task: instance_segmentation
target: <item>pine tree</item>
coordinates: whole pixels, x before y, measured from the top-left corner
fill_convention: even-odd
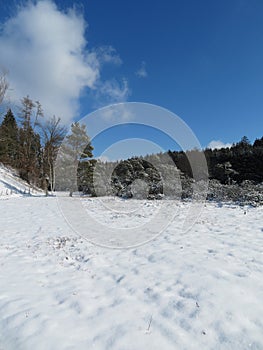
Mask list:
[[[247,136],[243,136],[241,139],[240,143],[244,145],[250,145],[250,142]]]
[[[15,167],[18,159],[18,127],[14,116],[11,110],[12,109],[9,109],[4,118],[2,123],[0,127],[0,161],[4,163],[5,164],[10,165]]]
[[[90,139],[87,133],[85,125],[78,122],[76,122],[71,125],[71,130],[64,140],[60,148],[56,165],[56,175],[59,189],[62,189],[66,187],[69,191],[69,195],[72,196],[73,192],[78,189],[78,167],[80,162],[92,158],[93,154],[92,155],[93,148],[91,144]]]
[[[263,137],[260,139],[256,139],[254,142],[253,147],[258,147],[259,149],[259,147],[263,148]]]

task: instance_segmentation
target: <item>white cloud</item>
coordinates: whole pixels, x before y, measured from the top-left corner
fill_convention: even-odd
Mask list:
[[[135,74],[140,78],[145,78],[149,75],[148,74],[146,70],[146,64],[144,61],[141,63],[141,67],[137,70]]]
[[[107,80],[103,82],[101,81],[98,82],[96,88],[95,93],[96,107],[101,107],[114,103],[123,102],[127,101],[127,99],[131,92],[128,85],[128,80],[124,79],[120,82],[115,79],[110,79],[112,80]]]
[[[230,143],[223,143],[222,141],[218,140],[212,140],[207,146],[207,148],[209,148],[213,150],[216,149],[226,148],[229,147],[229,148],[233,145]]]
[[[35,3],[31,2],[19,9],[16,15],[3,24],[0,36],[0,65],[9,71],[10,97],[12,101],[17,102],[23,97],[28,95],[34,100],[40,100],[46,114],[60,116],[65,123],[70,121],[77,116],[79,101],[82,91],[86,88],[93,90],[102,89],[100,97],[104,96],[109,102],[124,101],[127,96],[128,86],[127,81],[119,86],[117,81],[102,83],[100,76],[103,63],[121,64],[121,60],[113,47],[105,47],[95,50],[87,49],[87,42],[85,38],[85,30],[87,26],[83,17],[72,9],[66,12],[61,12],[51,0],[43,0]]]
[[[123,79],[121,84],[115,80],[111,80],[105,81],[103,85],[101,87],[101,93],[105,95],[110,97],[110,99],[114,102],[122,102],[126,100],[130,92],[128,85],[127,79]]]
[[[117,53],[115,49],[111,46],[101,46],[95,50],[97,58],[101,64],[110,63],[117,65],[121,65],[123,63],[120,57]]]
[[[97,111],[97,118],[105,121],[116,122],[116,123],[120,122],[124,123],[131,122],[135,117],[135,116],[132,110],[132,106],[124,103],[123,104],[113,105],[108,107],[104,109],[104,108]]]

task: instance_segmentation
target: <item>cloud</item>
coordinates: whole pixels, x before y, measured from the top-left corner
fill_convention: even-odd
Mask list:
[[[127,96],[128,87],[127,82],[118,85],[117,81],[106,81],[104,84],[101,80],[101,70],[104,63],[121,64],[121,60],[114,48],[105,46],[96,50],[88,49],[85,34],[87,24],[82,16],[72,9],[64,13],[58,9],[54,2],[46,0],[31,2],[19,9],[16,15],[5,22],[0,33],[0,65],[9,71],[8,79],[10,84],[9,98],[14,102],[19,102],[21,98],[27,95],[34,100],[40,100],[46,115],[57,115],[66,123],[77,117],[79,106],[79,98],[85,89],[95,90],[102,89],[100,97],[104,96],[109,101],[116,102],[119,98],[122,102]]]
[[[230,143],[223,143],[222,141],[218,140],[212,140],[207,146],[207,148],[209,148],[213,150],[215,149],[228,148],[229,148],[233,145]]]
[[[128,98],[131,93],[131,91],[128,85],[128,80],[123,78],[121,82],[120,82],[115,79],[108,80],[104,81],[100,81],[98,82],[95,90],[94,90],[96,105],[97,108],[105,106],[110,104],[127,101]]]
[[[137,77],[141,78],[145,78],[149,75],[148,74],[146,70],[146,64],[144,61],[141,63],[141,67],[137,70],[135,74],[137,75]]]
[[[116,124],[120,122],[123,123],[127,123],[132,121],[135,117],[135,116],[132,110],[132,106],[125,103],[121,104],[108,106],[107,108],[105,108],[101,109],[97,111],[97,118],[98,118],[107,122],[115,122]]]
[[[95,53],[98,59],[101,64],[112,63],[110,64],[120,65],[123,63],[119,55],[117,54],[116,49],[111,46],[101,46],[95,50]]]
[[[122,102],[126,100],[130,92],[128,85],[127,79],[123,79],[121,84],[116,81],[118,80],[111,80],[105,81],[102,85],[100,89],[101,94],[105,94],[103,95],[108,96],[114,102]]]

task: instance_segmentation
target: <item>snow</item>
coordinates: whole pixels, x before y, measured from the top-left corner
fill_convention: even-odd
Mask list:
[[[2,199],[12,197],[16,197],[28,195],[44,195],[43,191],[38,189],[31,186],[25,181],[19,178],[19,177],[13,169],[8,168],[4,166],[0,163],[0,199]]]
[[[0,350],[59,349],[131,350],[138,349],[263,349],[263,230],[263,207],[252,208],[226,204],[207,203],[194,226],[186,232],[179,230],[178,222],[182,221],[191,204],[177,201],[162,201],[168,212],[172,210],[177,214],[162,233],[147,243],[128,249],[111,249],[91,244],[84,235],[80,236],[69,224],[62,212],[57,197],[9,196],[0,201]],[[89,217],[93,216],[98,221],[112,228],[128,225],[139,228],[142,223],[149,221],[159,204],[155,201],[119,200],[110,197],[102,199],[96,198],[84,198],[80,200]],[[91,224],[90,230],[95,229]]]

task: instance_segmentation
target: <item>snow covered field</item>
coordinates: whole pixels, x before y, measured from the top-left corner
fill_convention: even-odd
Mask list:
[[[263,208],[243,208],[232,205],[221,206],[211,203],[206,205],[201,216],[191,230],[186,233],[178,233],[177,223],[188,204],[169,201],[164,205],[177,211],[177,215],[165,231],[153,241],[135,248],[118,250],[100,247],[92,244],[72,231],[60,211],[55,197],[3,196],[0,202],[0,350],[36,349],[40,350],[89,349],[101,350],[168,349],[263,349]],[[81,199],[86,208],[99,220],[104,219],[108,226],[115,227],[126,222],[140,223],[141,218],[150,215],[156,202],[146,202],[144,211],[140,210],[141,202],[132,201],[135,209],[132,213],[117,213],[123,208],[125,201],[106,198],[107,204],[115,206],[115,212],[111,214],[104,209],[99,199]]]

